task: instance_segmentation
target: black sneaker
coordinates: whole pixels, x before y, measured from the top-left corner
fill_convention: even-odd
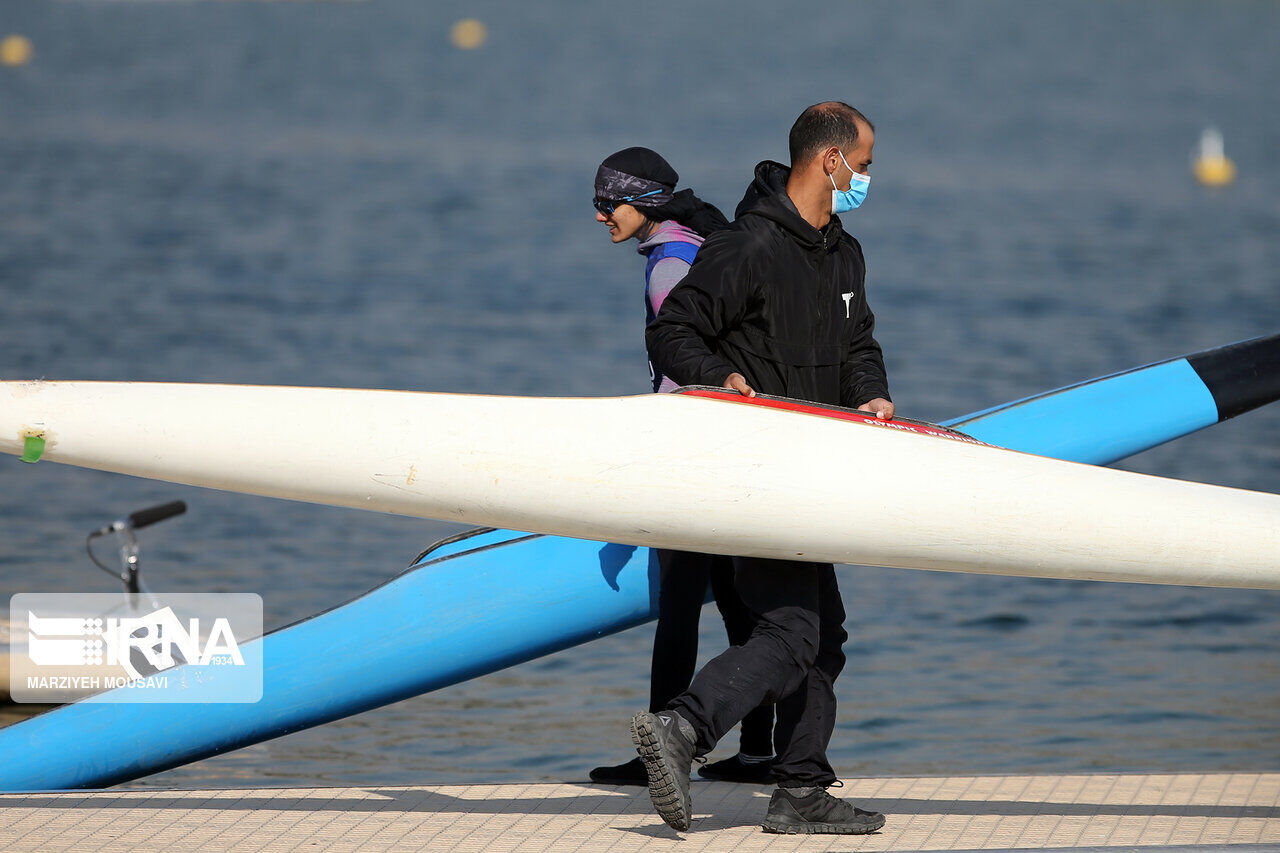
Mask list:
[[[692,807],[690,792],[690,773],[695,747],[693,738],[681,730],[680,724],[690,725],[673,711],[663,711],[656,714],[647,712],[636,714],[632,721],[632,736],[646,771],[650,796],[656,810],[668,825],[679,831],[687,831],[691,823]]]
[[[774,781],[772,773],[773,760],[758,762],[744,762],[739,753],[730,758],[708,764],[700,768],[698,772],[700,776],[709,780],[751,784],[768,784]]]
[[[590,780],[596,783],[615,785],[626,785],[643,786],[648,784],[648,777],[641,758],[637,757],[625,763],[614,766],[603,766],[592,769],[589,774]]]
[[[805,796],[796,796],[786,789],[778,788],[772,796],[762,828],[767,832],[790,834],[866,834],[880,829],[886,821],[883,814],[861,810],[819,788]]]

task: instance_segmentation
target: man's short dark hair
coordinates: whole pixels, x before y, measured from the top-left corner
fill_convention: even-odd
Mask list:
[[[858,137],[859,123],[865,123],[867,127],[874,131],[874,126],[861,112],[846,103],[835,101],[829,101],[812,105],[803,111],[792,127],[789,135],[790,163],[794,167],[813,157],[822,150],[832,146],[840,148],[842,152],[853,148]]]

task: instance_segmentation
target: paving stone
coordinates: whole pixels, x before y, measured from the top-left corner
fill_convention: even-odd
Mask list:
[[[758,825],[768,803],[768,787],[697,781],[693,785],[695,820],[689,833],[671,831],[653,812],[645,789],[572,784],[201,790],[138,790],[0,795],[0,849],[54,851],[345,851],[368,850],[455,852],[545,851],[549,853],[659,851],[851,851],[1069,849],[1219,850],[1232,853],[1280,850],[1280,773],[962,777],[852,779],[834,793],[889,815],[885,829],[868,837],[780,836],[763,833]]]

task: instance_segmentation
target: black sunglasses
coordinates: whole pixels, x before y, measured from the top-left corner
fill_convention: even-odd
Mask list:
[[[602,198],[597,196],[593,200],[593,205],[596,210],[608,216],[612,215],[618,206],[661,193],[662,189],[658,189],[642,194],[615,200]]]

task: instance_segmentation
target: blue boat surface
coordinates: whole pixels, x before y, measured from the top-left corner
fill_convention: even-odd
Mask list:
[[[1280,398],[1280,335],[1271,335],[1201,352],[1072,385],[941,423],[990,444],[1070,461],[1106,465],[1231,418]]]
[[[81,701],[0,730],[0,788],[6,792],[105,787],[338,719],[486,674],[655,619],[658,569],[650,549],[502,530],[478,529],[444,540],[421,555],[405,572],[358,598],[242,645],[245,660],[264,665],[263,695],[259,703],[192,703],[191,691],[203,688],[170,678],[173,692],[183,691],[183,703],[114,704]],[[946,425],[987,443],[1082,462],[1109,463],[1280,398],[1280,334],[1190,355],[1064,388],[949,421]]]

